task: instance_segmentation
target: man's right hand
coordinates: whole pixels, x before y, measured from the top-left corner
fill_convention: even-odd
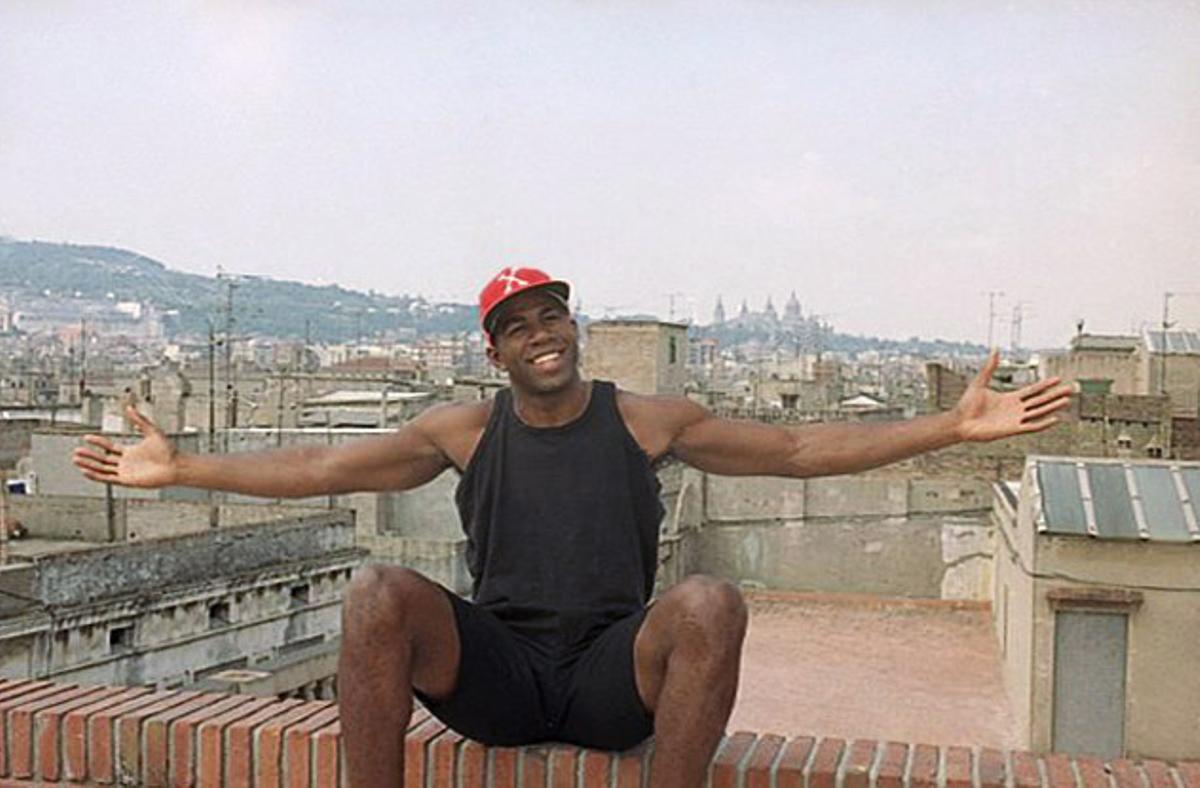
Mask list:
[[[157,488],[177,483],[176,451],[163,431],[132,406],[128,406],[125,413],[143,438],[132,446],[120,446],[101,435],[86,435],[83,440],[90,445],[76,448],[71,459],[84,476],[94,481],[132,487]]]

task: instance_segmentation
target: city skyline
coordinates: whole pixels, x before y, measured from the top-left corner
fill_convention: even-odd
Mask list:
[[[534,264],[570,280],[589,314],[641,312],[709,319],[718,294],[731,314],[745,299],[753,310],[796,291],[806,314],[818,313],[849,334],[987,341],[989,292],[1003,292],[992,331],[997,344],[1008,345],[1013,307],[1024,301],[1022,346],[1063,347],[1082,318],[1089,331],[1125,333],[1161,321],[1164,292],[1172,291],[1172,319],[1199,323],[1200,169],[1192,142],[1200,131],[1200,102],[1192,76],[1200,66],[1200,12],[1193,3],[1147,7],[1105,2],[1083,10],[1030,4],[942,6],[703,4],[696,7],[533,3],[516,12],[476,4],[453,12],[429,3],[372,9],[334,2],[305,5],[173,5],[150,11],[140,4],[5,5],[0,14],[10,44],[0,51],[0,232],[15,237],[124,247],[193,273],[238,272],[471,304],[481,284],[503,264]]]

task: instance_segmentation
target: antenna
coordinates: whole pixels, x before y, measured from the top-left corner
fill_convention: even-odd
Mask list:
[[[1005,293],[1002,291],[987,291],[982,294],[987,295],[989,304],[988,315],[988,332],[987,345],[989,352],[994,346],[994,328],[996,316],[996,299],[1004,297]]]

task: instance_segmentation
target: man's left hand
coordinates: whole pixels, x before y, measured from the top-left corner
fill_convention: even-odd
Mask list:
[[[1059,422],[1059,417],[1053,414],[1069,405],[1074,389],[1072,385],[1059,385],[1062,378],[1054,377],[1039,381],[1010,392],[997,392],[989,389],[989,383],[999,363],[999,352],[993,350],[983,368],[967,388],[954,409],[958,419],[959,439],[966,441],[987,441],[1046,429]]]

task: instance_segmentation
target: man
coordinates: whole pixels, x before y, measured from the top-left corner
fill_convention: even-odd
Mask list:
[[[952,411],[901,422],[870,424],[819,424],[790,428],[719,419],[686,398],[635,395],[580,376],[577,326],[568,309],[569,286],[535,269],[504,269],[481,292],[480,310],[491,362],[507,374],[511,385],[490,402],[446,404],[428,410],[392,434],[336,447],[301,447],[227,456],[177,454],[159,428],[130,408],[143,441],[124,449],[99,436],[88,436],[73,460],[91,480],[143,487],[185,485],[276,498],[415,488],[453,467],[461,476],[455,497],[468,539],[468,561],[474,582],[473,602],[464,601],[410,569],[392,566],[367,566],[346,588],[338,682],[341,719],[351,784],[364,787],[399,785],[403,768],[403,739],[415,695],[452,728],[484,743],[514,745],[551,739],[611,749],[627,749],[653,733],[656,741],[650,781],[656,788],[700,785],[734,703],[747,612],[737,588],[725,580],[691,576],[646,606],[652,591],[662,510],[654,464],[669,456],[713,474],[805,477],[856,472],[963,441],[982,441],[1048,428],[1069,400],[1070,389],[1052,378],[1003,395],[987,389],[999,358],[993,354]]]

